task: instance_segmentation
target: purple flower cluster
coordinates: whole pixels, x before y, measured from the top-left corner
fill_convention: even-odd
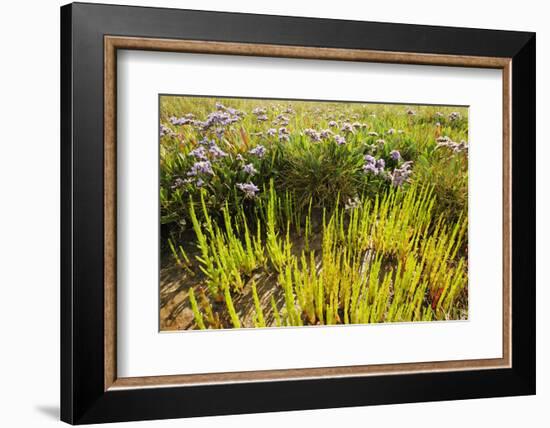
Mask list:
[[[278,137],[280,141],[289,141],[290,138],[288,129],[285,127],[280,127],[278,131]]]
[[[263,145],[259,145],[254,148],[250,150],[249,149],[249,153],[260,158],[262,158],[265,156],[266,152],[266,150],[264,146]]]
[[[309,137],[310,137],[312,141],[317,142],[321,140],[321,138],[320,133],[313,129],[309,128],[308,128],[304,130],[304,134]]]
[[[221,149],[213,142],[211,142],[209,150],[209,152],[212,156],[215,159],[221,157],[225,157],[229,155]]]
[[[210,161],[206,160],[204,161],[198,161],[194,163],[191,169],[187,174],[189,176],[195,176],[199,174],[203,174],[214,175],[214,173]]]
[[[348,122],[344,122],[340,130],[343,133],[348,133],[353,132],[353,126]]]
[[[276,135],[277,134],[277,130],[274,128],[270,128],[266,131],[266,135],[269,137],[272,137]]]
[[[229,111],[222,111],[218,110],[209,114],[204,122],[201,123],[201,127],[204,132],[216,126],[220,131],[227,126],[239,121],[242,118],[239,115],[230,113]]]
[[[390,156],[392,160],[397,161],[401,160],[401,155],[399,151],[397,150],[393,150],[390,152]]]
[[[274,125],[279,125],[284,127],[288,125],[289,123],[289,118],[283,114],[278,114],[273,122]]]
[[[208,159],[207,155],[207,151],[204,146],[198,146],[198,147],[194,149],[189,152],[189,156],[195,157],[196,158],[200,160],[206,160]]]
[[[338,125],[336,121],[332,120],[331,121],[330,120],[328,124],[329,126],[330,127],[337,127]]]
[[[452,141],[449,137],[445,136],[441,137],[440,137],[436,140],[438,144],[437,144],[436,148],[445,147],[451,149],[453,152],[458,153],[465,151],[467,152],[468,148],[468,146],[467,142],[463,140],[459,143]]]
[[[165,135],[171,136],[175,135],[173,131],[168,127],[162,124],[160,126],[160,137],[167,136]]]
[[[409,178],[412,173],[412,161],[408,161],[401,164],[399,168],[395,168],[390,175],[391,181],[394,186],[398,187],[409,181]]]
[[[321,139],[327,139],[333,135],[333,132],[329,129],[323,129],[325,130],[321,130],[319,134]]]
[[[194,149],[189,152],[189,156],[191,156],[203,161],[208,160],[208,155],[215,159],[228,156],[228,154],[218,147],[214,140],[208,140],[207,138],[203,138],[199,143],[200,145]],[[207,151],[206,146],[209,146]]]
[[[377,159],[371,155],[368,154],[363,157],[365,162],[363,166],[363,171],[368,174],[378,175],[384,171],[385,166],[385,162],[383,158]]]
[[[335,135],[334,137],[336,144],[341,145],[347,144],[346,143],[346,141],[345,137],[339,135]]]
[[[195,116],[191,113],[189,113],[183,116],[184,117],[177,118],[173,116],[169,118],[170,123],[173,125],[180,125],[195,124],[196,121],[194,120]]]
[[[259,192],[259,188],[254,184],[250,182],[248,183],[237,183],[235,186],[245,194],[245,198],[248,198],[253,199],[256,195],[257,192]]]
[[[256,116],[262,116],[267,114],[267,109],[263,107],[257,107],[252,110],[252,114],[253,114]]]
[[[250,163],[243,166],[242,171],[247,174],[252,176],[259,172],[257,171],[252,163]]]

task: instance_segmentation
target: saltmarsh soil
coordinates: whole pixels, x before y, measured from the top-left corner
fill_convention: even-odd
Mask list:
[[[160,102],[160,189],[161,215],[160,330],[236,328],[446,320],[468,318],[467,251],[468,109],[457,107],[383,105],[356,103],[313,102],[162,96]]]

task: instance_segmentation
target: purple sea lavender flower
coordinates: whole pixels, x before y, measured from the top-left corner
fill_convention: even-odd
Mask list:
[[[259,145],[249,151],[249,153],[256,156],[260,158],[262,158],[265,156],[266,152],[266,150],[264,146],[263,145]]]
[[[403,163],[400,167],[395,169],[391,175],[391,181],[394,186],[398,187],[402,185],[407,182],[412,172],[411,165],[412,167],[412,161],[408,161]]]
[[[397,150],[392,150],[390,153],[391,160],[392,159],[396,161],[399,161],[401,159],[401,155],[399,151]]]
[[[337,127],[337,122],[333,120],[329,121],[328,125],[330,126],[328,127]]]
[[[256,115],[257,116],[261,116],[266,114],[267,113],[267,109],[263,107],[257,107],[252,110],[252,114]]]
[[[289,131],[284,127],[280,127],[278,131],[278,137],[280,141],[289,141]]]
[[[239,116],[237,117],[242,118],[245,114],[243,111],[229,107],[227,107],[226,110],[228,112],[232,115],[235,116]]]
[[[195,183],[197,187],[197,188],[201,188],[205,183],[200,177],[199,179],[197,179],[196,183]]]
[[[251,176],[255,175],[258,171],[257,171],[252,163],[251,163],[244,165],[242,170],[247,174],[251,175]]]
[[[346,133],[353,132],[353,127],[350,123],[346,122],[342,125],[341,130],[341,132]]]
[[[218,101],[215,105],[217,110],[226,112],[228,113],[232,116],[242,116],[245,114],[241,111],[233,108],[232,107],[228,107],[219,102]]]
[[[162,137],[166,135],[174,135],[174,132],[168,127],[162,124],[160,126],[160,137]]]
[[[273,122],[275,124],[283,126],[287,126],[289,122],[289,118],[283,114],[278,114]]]
[[[266,131],[266,135],[270,137],[274,136],[275,134],[276,136],[277,130],[274,128],[270,128]]]
[[[367,153],[364,157],[365,163],[363,166],[363,171],[366,173],[371,173],[375,175],[384,173],[385,163],[384,158],[377,159],[373,156]]]
[[[389,135],[392,135],[396,133],[396,130],[393,128],[389,128],[391,129],[388,129],[386,133]]]
[[[342,145],[346,144],[346,140],[344,136],[336,135],[334,137],[335,141],[338,145]]]
[[[376,159],[371,155],[370,154],[366,154],[364,157],[364,159],[367,164],[372,164],[373,166],[376,162]]]
[[[268,120],[268,116],[266,115],[258,115],[257,118],[258,121],[266,121]]]
[[[436,140],[438,144],[437,144],[436,148],[445,147],[451,149],[453,152],[458,153],[468,150],[468,146],[467,142],[463,140],[459,143],[452,141],[448,136],[443,136],[436,139]]]
[[[194,149],[189,152],[189,156],[195,157],[196,158],[200,160],[207,160],[207,152],[204,146],[199,146],[198,147]]]
[[[313,129],[309,128],[304,130],[304,134],[311,138],[312,140],[316,142],[320,141],[321,137],[319,133]]]
[[[333,135],[333,132],[329,129],[325,129],[320,131],[319,135],[321,139],[326,139]]]
[[[205,174],[214,175],[210,161],[206,160],[207,161],[199,161],[194,163],[191,169],[187,174],[189,176],[195,176],[198,174]]]
[[[259,191],[259,188],[254,184],[250,182],[248,183],[237,183],[235,186],[245,194],[245,198],[249,198],[251,199],[255,197],[257,192]]]
[[[236,160],[239,161],[243,162],[245,161],[244,157],[240,154],[237,154],[236,156]]]
[[[375,163],[367,163],[363,165],[363,171],[366,173],[371,173],[375,175],[377,175],[379,172],[378,168],[377,168]]]
[[[169,118],[170,123],[174,125],[180,125],[193,124],[194,122],[194,115],[191,113],[189,113],[179,118],[173,116]]]
[[[240,120],[242,118],[237,115],[233,115],[228,112],[224,111],[216,111],[211,113],[210,113],[205,121],[201,123],[201,128],[205,131],[210,129],[215,126],[218,128],[224,127],[229,125]]]
[[[211,143],[209,150],[209,152],[213,157],[214,158],[224,157],[228,156],[228,154],[218,147],[215,143]]]

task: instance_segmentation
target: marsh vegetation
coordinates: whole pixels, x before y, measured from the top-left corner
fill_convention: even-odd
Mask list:
[[[467,270],[468,112],[466,108],[345,103],[162,96],[160,102],[161,300],[160,320],[162,330],[239,328],[444,320],[468,318]]]

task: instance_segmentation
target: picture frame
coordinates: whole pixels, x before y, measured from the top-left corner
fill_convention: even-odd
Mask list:
[[[399,403],[535,394],[535,33],[213,12],[74,3],[61,7],[61,420],[77,424]],[[117,376],[117,167],[117,55],[118,50],[125,50],[243,56],[498,69],[502,70],[503,188],[503,254],[495,256],[503,262],[502,358],[355,366],[321,367],[163,376],[123,377]]]

